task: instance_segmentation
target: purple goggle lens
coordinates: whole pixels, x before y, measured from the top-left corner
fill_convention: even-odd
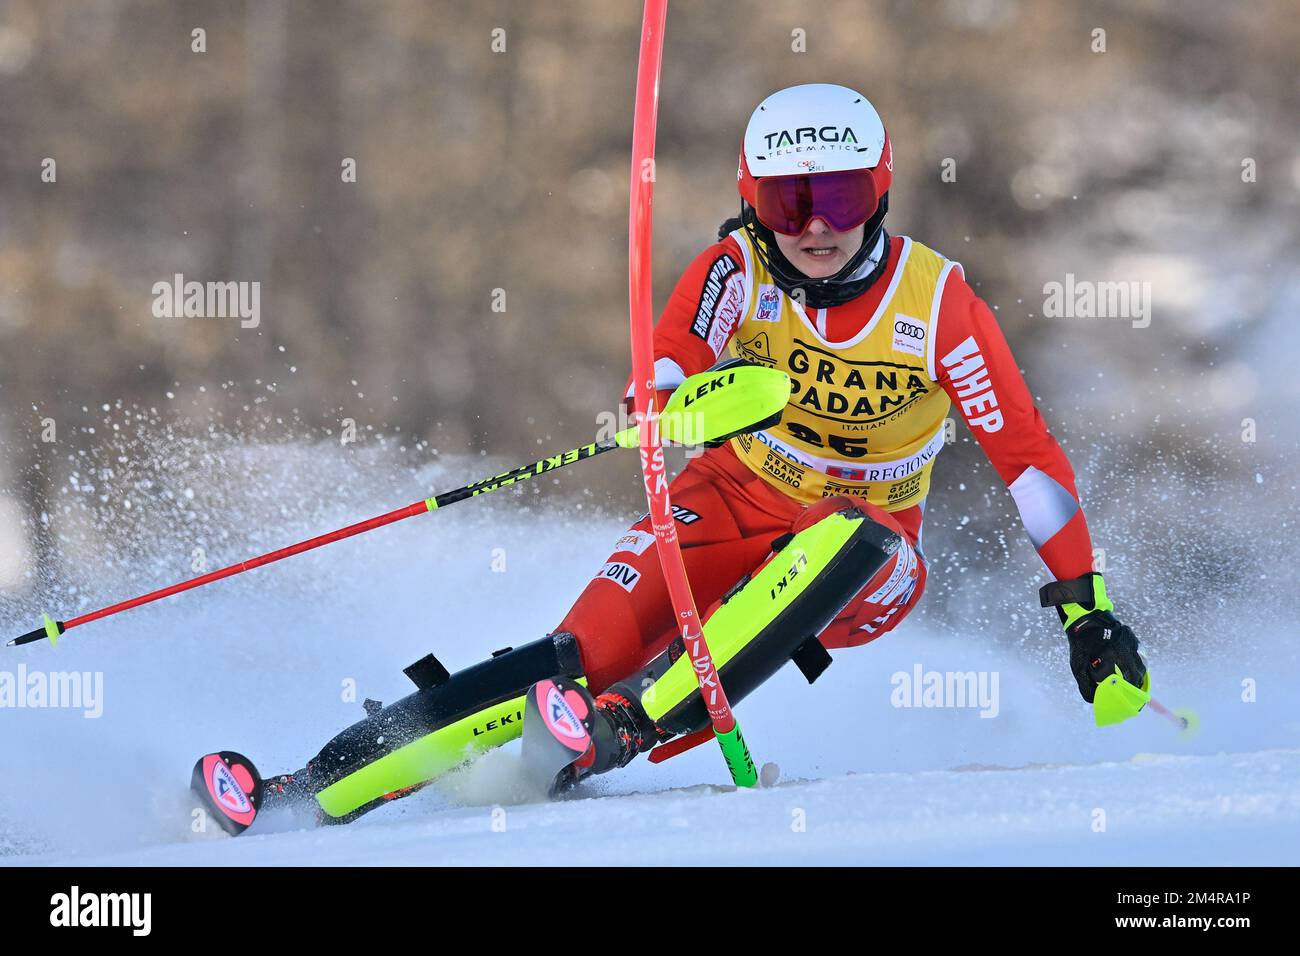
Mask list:
[[[801,235],[813,218],[822,218],[835,232],[847,232],[866,222],[876,210],[878,203],[874,180],[869,169],[860,169],[778,177],[765,177],[757,180],[755,213],[759,221],[773,231],[793,236]]]

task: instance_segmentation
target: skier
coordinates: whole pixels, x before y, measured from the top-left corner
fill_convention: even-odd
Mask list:
[[[945,418],[955,407],[1011,492],[1027,534],[1056,581],[1041,590],[1042,605],[1056,607],[1067,634],[1071,668],[1085,702],[1117,665],[1127,681],[1140,686],[1146,674],[1133,631],[1116,620],[1101,574],[1092,570],[1092,545],[1068,460],[1048,431],[990,308],[973,293],[959,265],[909,237],[889,235],[884,227],[894,162],[882,118],[863,95],[840,85],[808,84],[781,90],[758,104],[745,131],[737,175],[742,210],[682,275],[656,328],[654,359],[660,408],[673,387],[728,355],[784,370],[792,378],[792,393],[782,421],[773,428],[739,437],[690,461],[670,487],[685,566],[698,604],[707,608],[764,560],[775,537],[798,531],[845,507],[855,507],[874,523],[899,535],[899,547],[880,568],[864,569],[858,591],[817,636],[826,649],[869,643],[897,626],[921,598],[927,572],[920,539],[933,462],[943,446]],[[575,636],[590,689],[601,691],[645,665],[671,643],[675,624],[647,516],[632,526],[556,630]],[[632,695],[617,687],[595,699],[620,729],[632,725],[612,763],[622,764],[654,738],[644,719],[627,720]]]
[[[741,211],[682,275],[655,331],[657,405],[688,377],[740,360],[782,370],[792,380],[789,401],[778,424],[734,437],[693,459],[669,486],[686,571],[729,699],[735,703],[791,659],[811,682],[830,663],[827,650],[863,645],[894,629],[918,603],[926,581],[922,520],[935,458],[944,446],[946,417],[955,408],[1009,489],[1029,538],[1055,581],[1040,589],[1041,605],[1055,607],[1068,637],[1070,666],[1085,702],[1116,668],[1127,682],[1142,686],[1147,674],[1133,631],[1116,618],[1101,575],[1092,570],[1092,545],[1069,462],[1046,428],[992,313],[967,284],[961,266],[911,238],[884,229],[894,162],[884,122],[864,96],[840,85],[810,84],[779,90],[759,104],[745,129],[737,172]],[[269,780],[269,793],[312,792],[331,819],[346,820],[412,788],[463,757],[466,747],[494,745],[521,722],[527,756],[530,726],[579,751],[564,757],[556,785],[624,765],[637,754],[674,738],[677,749],[708,736],[708,718],[678,633],[647,515],[632,525],[552,634],[451,675],[431,655],[407,669],[418,691],[338,734],[302,772]]]

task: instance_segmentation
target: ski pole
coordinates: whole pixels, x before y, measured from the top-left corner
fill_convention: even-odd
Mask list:
[[[1199,719],[1196,713],[1189,709],[1171,710],[1152,697],[1150,691],[1150,671],[1148,670],[1140,687],[1129,682],[1124,678],[1120,668],[1116,665],[1115,672],[1099,683],[1094,693],[1093,707],[1096,726],[1106,726],[1116,724],[1133,717],[1147,707],[1156,714],[1169,720],[1186,736],[1194,735],[1199,728]]]
[[[563,452],[410,504],[404,507],[110,606],[59,622],[45,613],[43,625],[8,642],[7,646],[24,645],[47,637],[53,646],[67,630],[227,578],[353,536],[523,481],[619,448],[637,448],[638,431],[634,425],[618,432],[615,436]],[[686,444],[714,442],[769,424],[778,415],[789,397],[789,379],[783,372],[754,365],[739,365],[690,377],[672,395],[665,407],[664,426],[671,440]]]
[[[1154,713],[1167,719],[1176,726],[1182,735],[1193,735],[1199,728],[1199,718],[1195,712],[1186,708],[1181,708],[1177,710],[1171,710],[1152,697],[1148,702],[1148,705]]]
[[[713,729],[736,785],[751,787],[759,782],[752,758],[732,711],[704,637],[696,604],[687,578],[670,505],[664,456],[660,441],[653,353],[652,280],[652,216],[655,138],[667,0],[645,0],[634,111],[629,222],[629,299],[635,408],[640,412],[639,433],[642,470],[657,550],[681,636],[690,657]]]

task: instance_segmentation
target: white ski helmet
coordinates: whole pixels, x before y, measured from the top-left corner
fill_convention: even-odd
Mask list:
[[[782,89],[763,100],[754,111],[745,129],[738,178],[741,196],[753,206],[755,181],[761,177],[802,175],[827,171],[872,170],[881,196],[892,182],[892,154],[886,129],[878,112],[863,95],[846,87],[830,84],[806,84]]]
[[[892,148],[882,118],[865,96],[849,88],[831,84],[804,84],[775,92],[761,102],[751,116],[744,134],[737,172],[738,190],[742,198],[742,222],[759,244],[761,257],[783,288],[802,287],[811,304],[837,304],[859,295],[871,282],[847,281],[876,247],[882,231],[893,168]],[[770,233],[800,235],[814,217],[841,233],[865,224],[862,248],[836,276],[814,281],[800,274],[780,253]]]

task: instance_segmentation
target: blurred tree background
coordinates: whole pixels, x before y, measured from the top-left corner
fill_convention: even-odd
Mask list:
[[[0,545],[9,557],[51,550],[47,503],[74,470],[71,448],[105,441],[105,411],[137,408],[143,426],[271,440],[327,440],[351,417],[365,442],[396,435],[411,454],[483,452],[517,462],[589,439],[600,411],[612,408],[627,373],[626,212],[632,100],[641,6],[629,0],[292,0],[205,3],[152,0],[0,0]],[[670,5],[658,141],[655,247],[657,302],[738,203],[733,176],[741,132],[755,103],[780,86],[818,80],[862,89],[886,118],[897,155],[889,227],[955,257],[999,316],[1049,420],[1099,500],[1097,523],[1161,459],[1195,491],[1212,475],[1260,476],[1257,455],[1295,456],[1297,253],[1300,5],[1286,0],[1113,0],[871,0],[679,2]],[[937,465],[932,559],[971,521],[976,553],[1011,520],[1010,502],[966,436]],[[1152,283],[1150,328],[1119,319],[1044,318],[1044,285],[1067,277]],[[261,282],[259,327],[219,318],[155,318],[152,287],[180,272],[188,280]],[[633,459],[566,480],[630,509],[640,504]],[[40,440],[49,420],[60,431],[56,444]]]

